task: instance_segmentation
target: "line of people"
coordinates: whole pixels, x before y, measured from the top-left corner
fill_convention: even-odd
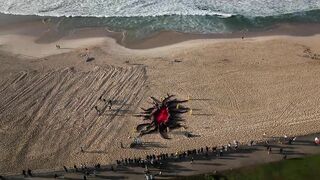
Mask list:
[[[227,151],[234,151],[238,150],[239,146],[239,144],[237,140],[233,145],[230,143],[227,145],[219,147],[213,146],[215,147],[207,147],[209,146],[198,148],[200,149],[194,149],[181,152],[172,153],[170,154],[166,153],[162,153],[158,155],[155,154],[147,155],[145,159],[140,158],[142,157],[136,158],[124,158],[120,160],[116,160],[116,164],[118,165],[122,165],[126,166],[131,165],[135,166],[136,165],[143,167],[146,165],[150,165],[156,167],[163,164],[163,161],[168,160],[182,160],[188,157],[193,158],[193,156],[198,156],[198,155],[207,157],[210,155],[214,154],[218,157],[223,156],[223,153]]]
[[[196,149],[188,150],[180,152],[172,153],[151,154],[146,156],[144,159],[140,157],[138,158],[124,158],[120,160],[116,160],[116,166],[111,165],[110,170],[115,172],[115,167],[120,166],[139,166],[144,168],[149,166],[157,168],[163,168],[165,163],[171,161],[175,161],[190,160],[191,164],[194,163],[194,157],[203,157],[208,158],[209,156],[213,156],[220,157],[225,155],[224,152],[235,152],[241,148],[239,142],[235,140],[231,144],[230,141],[227,145],[219,146],[220,147],[215,146],[211,147],[207,146]],[[73,168],[74,170],[73,172],[78,172],[83,173],[83,179],[87,179],[87,176],[91,175],[95,175],[97,170],[101,168],[101,164],[97,164],[92,168],[87,168],[86,164],[81,164],[81,167],[79,169],[75,164]],[[284,143],[290,145],[296,140],[296,137],[288,137],[284,136],[284,138],[279,138],[280,141],[272,140],[276,143]],[[263,143],[258,143],[265,146],[269,155],[275,152],[272,148],[273,148],[268,139]],[[29,168],[27,171],[23,170],[21,174],[25,177],[33,177],[32,171]],[[287,155],[282,147],[280,147],[278,152],[283,155],[283,159],[287,159]],[[259,144],[251,140],[248,145],[249,147]],[[64,171],[67,173],[72,171],[65,166],[63,166]],[[317,136],[314,141],[315,145],[319,140]],[[149,172],[145,174],[149,177],[150,173]],[[55,178],[58,177],[55,173]],[[248,147],[245,144],[244,147]],[[81,148],[82,152],[84,150]]]

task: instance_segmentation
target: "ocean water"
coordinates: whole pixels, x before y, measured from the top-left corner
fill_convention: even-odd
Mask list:
[[[308,22],[320,23],[320,0],[53,0],[0,0],[0,13],[20,15],[27,15],[50,16],[52,22],[57,24],[59,30],[66,30],[74,28],[89,27],[108,27],[108,29],[116,31],[125,31],[130,38],[141,38],[160,31],[167,30],[171,30],[183,32],[202,33],[228,33],[238,31],[248,31],[257,29],[266,28],[278,23],[295,22],[301,23]]]

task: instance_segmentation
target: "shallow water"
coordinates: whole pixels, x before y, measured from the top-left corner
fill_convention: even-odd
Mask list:
[[[125,31],[128,39],[140,39],[160,31],[173,30],[173,31],[197,33],[205,34],[210,33],[229,33],[239,31],[249,31],[267,28],[275,24],[282,23],[297,23],[320,22],[320,0],[200,0],[161,0],[163,1],[154,0],[57,0],[53,2],[49,0],[6,0],[0,4],[0,12],[9,14],[32,15],[58,17],[62,18],[51,18],[51,22],[56,23],[58,31],[69,30],[74,28],[91,27],[108,27],[109,30],[118,31]]]

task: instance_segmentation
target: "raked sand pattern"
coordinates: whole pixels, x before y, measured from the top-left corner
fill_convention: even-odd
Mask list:
[[[124,114],[130,114],[130,112],[140,100],[146,78],[145,67],[118,68],[111,66],[104,68],[97,67],[92,71],[84,72],[70,68],[51,70],[47,72],[27,71],[14,74],[1,82],[0,91],[1,147],[0,168],[2,172],[11,171],[10,167],[15,166],[30,166],[34,162],[45,165],[48,161],[53,161],[57,163],[68,159],[80,150],[81,145],[86,151],[95,151],[100,150],[104,151],[108,147],[114,145],[112,141],[119,132],[126,120]],[[106,103],[99,99],[100,95],[104,99],[113,101],[113,106],[111,110],[107,108]],[[101,111],[102,115],[98,116],[94,106],[98,106]],[[29,162],[24,160],[29,158]]]

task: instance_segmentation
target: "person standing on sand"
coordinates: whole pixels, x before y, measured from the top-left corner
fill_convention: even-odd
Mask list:
[[[234,141],[235,149],[238,149],[239,145],[239,142],[235,140]]]
[[[80,147],[80,152],[83,153],[84,153],[83,147]]]
[[[215,147],[212,147],[212,152],[216,152],[217,147],[213,146]]]
[[[94,58],[90,56],[90,53],[88,48],[85,48],[86,53],[85,53],[84,57],[85,55],[86,61],[87,62],[88,62],[94,59]]]
[[[279,151],[281,155],[283,152],[283,148],[279,148],[281,149]]]
[[[223,155],[223,150],[221,148],[219,152],[219,157],[222,157]]]
[[[99,110],[97,106],[94,107],[97,112],[97,113],[100,117],[101,114],[101,111]]]
[[[112,100],[110,100],[108,101],[109,109],[110,111],[112,107]]]
[[[28,176],[26,174],[26,171],[24,170],[22,170],[22,175],[23,173],[24,177]]]
[[[314,143],[315,145],[319,145],[320,143],[320,139],[317,137],[315,137]]]
[[[77,173],[78,171],[78,169],[76,165],[74,165],[74,168]]]
[[[89,54],[89,49],[87,48],[85,48],[85,56],[88,60]]]
[[[227,149],[231,149],[231,144],[232,143],[228,142]]]
[[[31,178],[32,176],[32,172],[29,168],[27,171],[27,173]]]
[[[68,173],[68,170],[66,166],[63,166],[63,167],[66,173],[67,171]]]

